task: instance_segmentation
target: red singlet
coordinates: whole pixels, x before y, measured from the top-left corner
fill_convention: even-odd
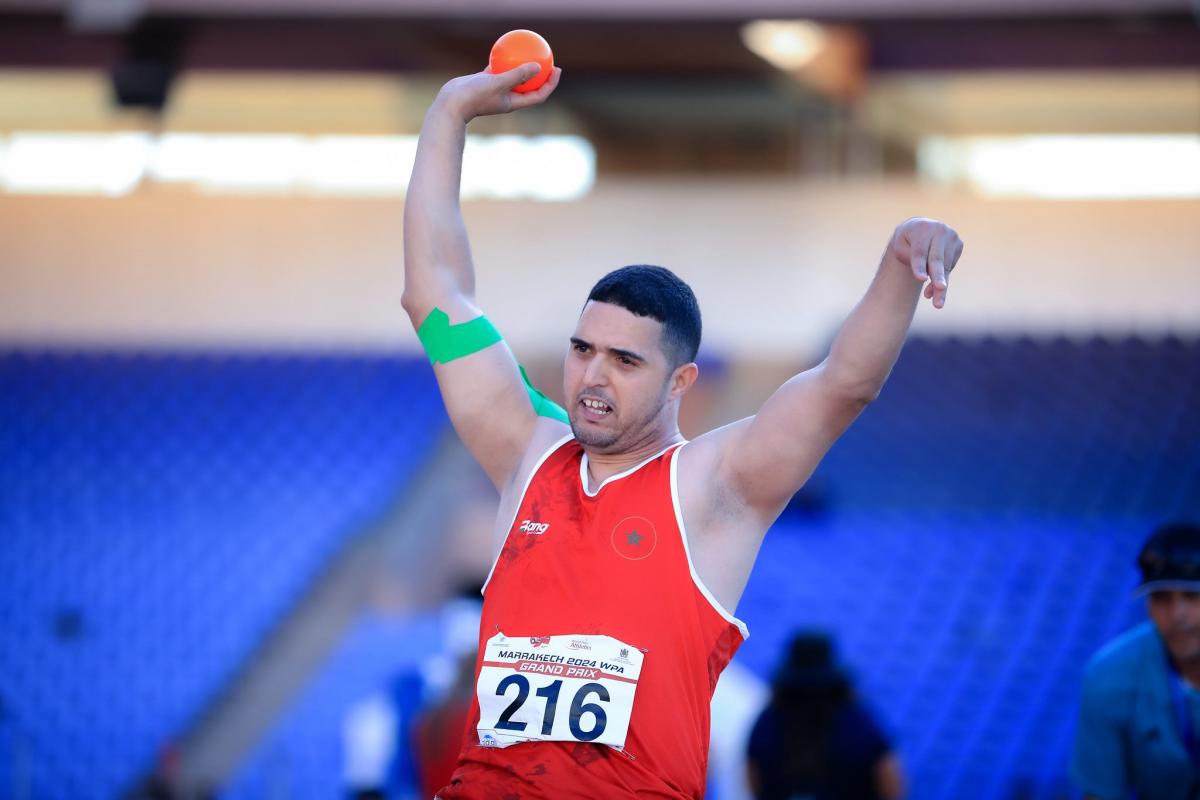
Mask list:
[[[485,589],[476,682],[492,709],[482,727],[541,732],[572,730],[560,741],[526,741],[499,748],[480,745],[481,708],[478,693],[472,706],[463,750],[451,783],[438,793],[443,800],[582,798],[590,800],[627,797],[702,798],[705,790],[711,697],[720,674],[748,634],[743,624],[718,605],[692,569],[675,487],[676,445],[627,472],[608,478],[594,494],[587,491],[587,457],[572,436],[554,446],[535,467]],[[587,661],[544,655],[556,647],[586,650],[592,635],[615,639],[643,653],[635,698],[623,711],[629,722],[623,750],[573,738],[599,735],[602,716],[588,711],[604,707],[608,724],[615,729],[622,714],[617,693],[635,682],[615,683],[611,699],[593,683],[577,691],[570,682],[532,673],[567,669]],[[480,681],[486,646],[499,633],[515,645],[506,656],[561,662],[547,666],[535,660],[496,674],[510,677],[502,683]],[[512,712],[528,701],[540,704],[528,723],[514,724]]]

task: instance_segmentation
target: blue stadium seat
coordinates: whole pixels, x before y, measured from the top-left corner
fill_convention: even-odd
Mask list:
[[[429,366],[417,359],[338,356],[31,352],[0,352],[0,625],[0,685],[5,705],[0,730],[25,754],[34,797],[115,798],[153,766],[159,750],[201,713],[335,553],[398,498],[409,478],[427,456],[445,421]],[[9,746],[0,752],[0,786],[15,767]]]

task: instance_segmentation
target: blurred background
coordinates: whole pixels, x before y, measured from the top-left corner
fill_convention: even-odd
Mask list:
[[[592,282],[624,263],[663,263],[695,287],[705,318],[701,380],[682,411],[687,436],[753,412],[782,380],[821,359],[839,322],[866,288],[894,225],[916,214],[947,220],[967,243],[943,311],[923,305],[891,381],[771,530],[738,611],[752,632],[718,691],[709,797],[741,799],[744,740],[794,630],[827,630],[904,763],[914,798],[1063,798],[1082,667],[1098,646],[1145,615],[1132,593],[1136,547],[1156,523],[1200,516],[1200,34],[1195,3],[1176,0],[9,0],[0,1],[0,798],[220,797],[243,798],[414,797],[454,723],[477,627],[477,587],[489,568],[494,492],[458,446],[401,305],[403,197],[423,113],[445,79],[483,68],[496,36],[527,27],[547,37],[565,75],[547,106],[471,124],[462,192],[483,305],[540,386],[559,398],[566,339]]]

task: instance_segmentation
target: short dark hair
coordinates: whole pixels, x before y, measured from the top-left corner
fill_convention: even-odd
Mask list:
[[[648,265],[628,265],[610,272],[597,282],[588,296],[588,301],[602,302],[617,305],[637,315],[654,319],[663,324],[662,346],[673,368],[695,360],[701,340],[702,324],[699,306],[692,289],[670,270],[660,266]]]

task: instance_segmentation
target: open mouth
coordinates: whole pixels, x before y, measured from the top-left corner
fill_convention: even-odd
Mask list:
[[[613,412],[612,407],[600,400],[593,398],[585,398],[579,402],[585,419],[596,421],[603,419]]]

